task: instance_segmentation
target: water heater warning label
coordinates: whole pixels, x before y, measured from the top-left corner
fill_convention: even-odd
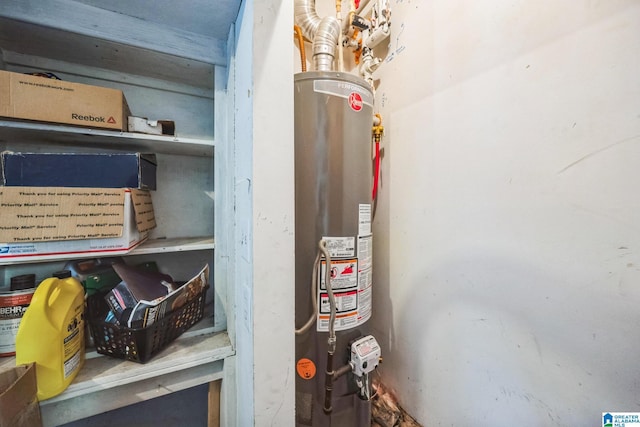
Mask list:
[[[372,235],[358,237],[357,257],[331,260],[330,273],[331,288],[334,294],[336,310],[336,317],[334,325],[336,331],[345,330],[356,327],[364,323],[371,317],[372,298]],[[317,278],[318,288],[317,299],[318,303],[317,322],[317,331],[322,332],[328,331],[330,318],[330,304],[325,278],[327,270],[327,261],[322,259]]]
[[[357,288],[358,282],[358,259],[349,259],[347,260],[333,260],[331,263],[331,282],[333,290]],[[326,284],[325,280],[326,276],[326,260],[321,260],[320,276],[319,281],[321,290],[326,291]]]
[[[328,251],[331,258],[338,258],[355,257],[355,237],[323,237],[322,239],[326,242],[326,246]]]
[[[359,204],[359,235],[367,235],[371,234],[371,204]]]

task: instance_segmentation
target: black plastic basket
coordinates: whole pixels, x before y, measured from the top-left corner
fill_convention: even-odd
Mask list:
[[[104,294],[97,294],[90,296],[87,300],[87,307],[88,321],[97,352],[103,354],[144,364],[184,332],[203,318],[208,286],[205,286],[201,293],[181,307],[167,314],[163,318],[144,328],[132,328],[103,321],[109,309],[103,298]]]

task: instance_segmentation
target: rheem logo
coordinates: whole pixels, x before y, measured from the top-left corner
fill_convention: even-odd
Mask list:
[[[360,94],[356,92],[351,92],[348,98],[349,107],[350,106],[352,110],[356,111],[356,112],[361,110],[363,106],[363,103],[362,98]]]

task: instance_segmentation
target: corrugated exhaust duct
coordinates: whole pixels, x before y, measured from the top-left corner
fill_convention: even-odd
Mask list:
[[[333,71],[337,45],[340,32],[340,25],[337,19],[331,16],[320,18],[317,13],[315,7],[315,0],[295,0],[295,21],[301,28],[305,37],[313,42],[313,57],[314,69],[318,71]]]

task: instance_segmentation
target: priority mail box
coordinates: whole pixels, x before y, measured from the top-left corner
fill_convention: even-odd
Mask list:
[[[99,128],[113,129],[123,131],[127,130],[127,118],[130,114],[126,100],[122,91],[114,89],[24,74],[5,71],[0,70],[0,117],[39,121]]]
[[[34,257],[41,259],[67,258],[74,255],[88,254],[98,256],[125,254],[145,240],[150,232],[155,226],[155,220],[150,192],[145,190],[127,189],[81,188],[58,187],[0,187],[0,208],[2,212],[2,222],[0,222],[0,260],[25,260]]]

